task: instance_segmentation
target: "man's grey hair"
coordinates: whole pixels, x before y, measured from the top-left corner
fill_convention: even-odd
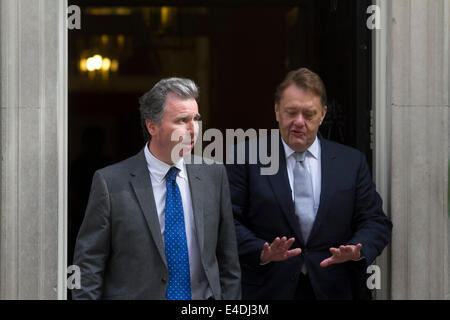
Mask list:
[[[199,90],[195,82],[189,79],[172,77],[170,78],[164,78],[154,85],[152,89],[139,98],[140,108],[141,124],[145,141],[149,141],[151,137],[145,124],[146,119],[157,124],[161,124],[165,109],[165,104],[168,93],[172,93],[184,99],[195,99],[198,104],[199,96]]]

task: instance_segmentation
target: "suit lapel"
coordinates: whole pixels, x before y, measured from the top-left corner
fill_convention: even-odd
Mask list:
[[[295,214],[295,209],[294,204],[292,198],[292,189],[291,191],[287,170],[285,152],[280,138],[280,145],[279,150],[280,154],[279,159],[280,159],[279,168],[278,172],[274,175],[269,175],[267,176],[271,185],[272,189],[281,208],[283,213],[294,231],[297,237],[301,244],[304,244],[304,242],[299,223],[297,216]],[[267,150],[271,150],[270,148]]]
[[[136,158],[136,165],[131,169],[130,173],[132,177],[131,180],[131,184],[139,204],[146,220],[149,229],[158,250],[165,265],[167,266],[159,221],[151,182],[145,158],[144,151],[141,151]]]
[[[324,220],[329,210],[330,201],[333,194],[334,183],[335,179],[333,178],[336,169],[334,167],[336,155],[330,147],[327,141],[319,134],[318,134],[321,144],[321,191],[319,207],[317,213],[309,239],[313,238],[314,235],[317,231],[321,224]]]
[[[201,166],[192,164],[186,164],[186,168],[188,176],[191,197],[192,203],[194,220],[196,229],[197,238],[201,254],[203,253],[204,243],[204,218],[203,214],[204,202],[202,188],[202,181]]]

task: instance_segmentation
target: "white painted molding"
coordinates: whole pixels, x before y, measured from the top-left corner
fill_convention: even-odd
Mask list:
[[[67,299],[67,251],[68,241],[67,239],[68,215],[68,123],[68,33],[66,24],[67,22],[67,0],[62,1],[58,1],[59,23],[58,36],[59,34],[59,46],[58,81],[60,88],[58,98],[57,118],[58,128],[57,132],[58,140],[58,154],[60,155],[58,159],[58,175],[59,179],[58,183],[61,187],[58,190],[58,284],[57,295],[58,299]]]
[[[373,55],[372,73],[373,77],[372,84],[372,93],[373,97],[372,101],[375,123],[375,147],[373,156],[374,170],[374,179],[377,189],[383,201],[383,210],[390,218],[390,210],[391,194],[390,185],[391,129],[390,100],[390,62],[390,32],[391,28],[390,19],[390,0],[378,0],[374,3],[379,6],[380,10],[381,24],[381,29],[372,31]],[[385,300],[390,299],[390,249],[391,245],[389,244],[380,257],[376,259],[376,264],[380,266],[382,274],[381,290],[376,291],[376,300]]]

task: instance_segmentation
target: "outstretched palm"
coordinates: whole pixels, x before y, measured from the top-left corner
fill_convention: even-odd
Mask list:
[[[290,250],[289,249],[295,241],[295,238],[288,239],[285,237],[280,238],[278,236],[270,245],[266,242],[261,253],[260,259],[262,263],[266,263],[272,261],[282,261],[297,255],[301,253],[301,249],[297,248]]]
[[[331,257],[324,260],[320,263],[320,267],[326,267],[332,264],[341,263],[346,262],[352,260],[358,260],[361,256],[361,250],[362,246],[360,242],[356,245],[342,245],[338,248],[329,248],[332,255]]]

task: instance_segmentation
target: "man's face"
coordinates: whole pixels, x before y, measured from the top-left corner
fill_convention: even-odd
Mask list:
[[[297,152],[303,152],[313,143],[316,137],[318,129],[324,119],[326,112],[326,105],[322,109],[320,97],[306,90],[299,88],[294,84],[292,84],[286,88],[279,103],[275,105],[276,120],[278,121],[281,135],[286,144],[292,149]]]
[[[195,99],[183,99],[174,94],[169,93],[166,99],[165,110],[163,114],[163,118],[161,124],[157,124],[146,120],[147,128],[152,137],[150,141],[150,150],[158,159],[167,163],[172,164],[178,161],[172,154],[172,150],[177,146],[176,150],[180,150],[176,156],[186,156],[193,148],[198,135],[199,128],[198,123],[200,116],[198,112],[198,106]],[[178,148],[182,145],[182,149]]]

